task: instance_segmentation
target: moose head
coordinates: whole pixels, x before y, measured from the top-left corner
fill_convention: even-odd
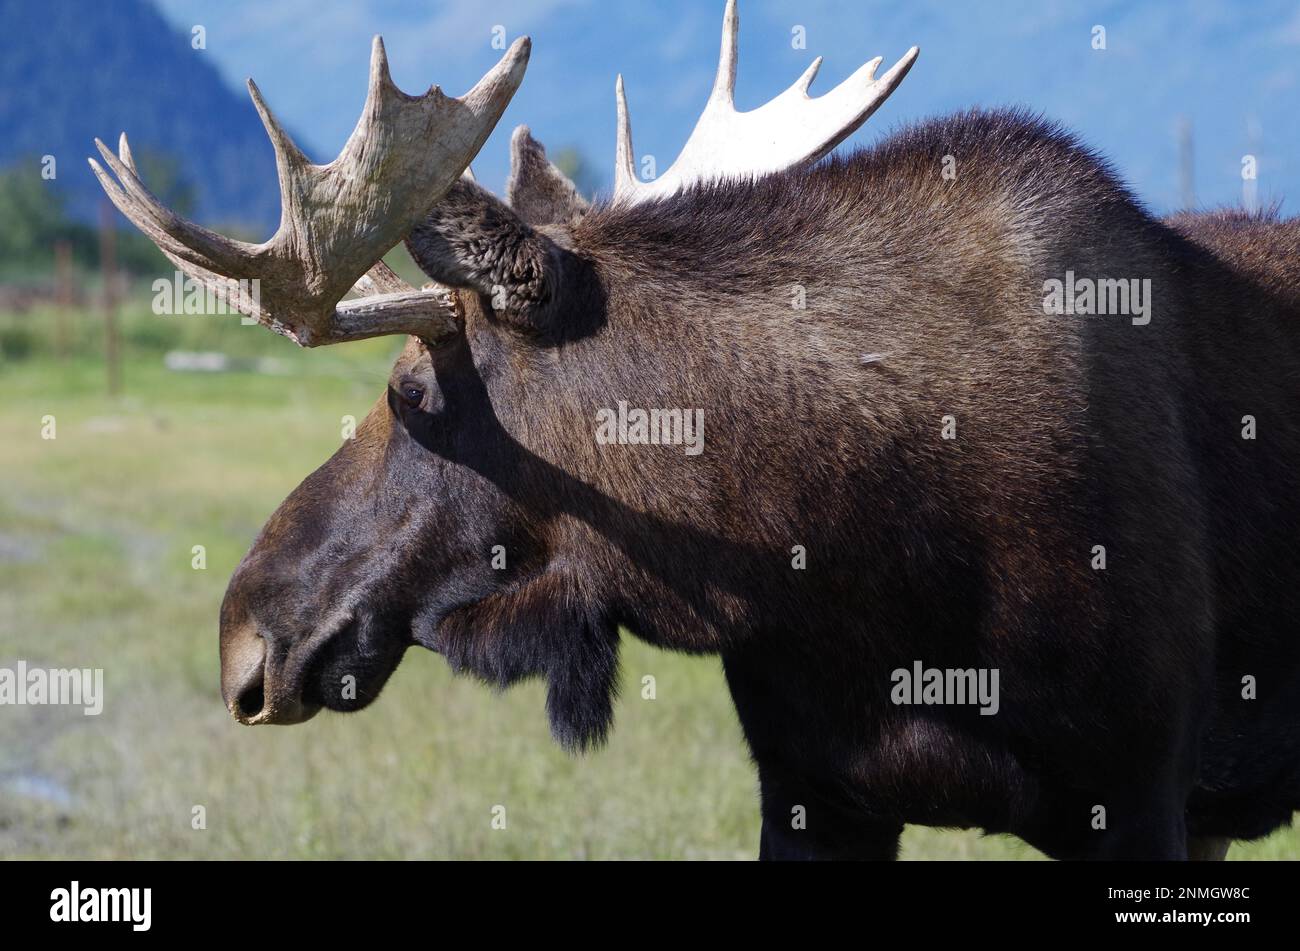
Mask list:
[[[552,732],[570,749],[602,740],[610,724],[620,626],[656,643],[691,651],[718,651],[765,612],[789,543],[745,486],[758,468],[806,509],[810,490],[832,506],[835,491],[810,483],[804,451],[762,407],[799,372],[773,344],[793,320],[783,289],[793,279],[777,233],[755,253],[714,251],[751,233],[752,204],[718,193],[704,222],[689,201],[727,179],[748,180],[818,160],[862,124],[903,79],[917,54],[915,48],[879,79],[876,58],[824,97],[807,96],[820,59],[787,91],[755,112],[737,112],[733,102],[738,22],[734,0],[727,7],[717,79],[703,115],[676,163],[652,183],[637,180],[621,76],[615,192],[611,200],[590,208],[524,129],[515,132],[508,201],[502,202],[463,175],[522,79],[530,44],[522,38],[464,99],[404,95],[390,82],[381,41],[375,40],[368,99],[357,128],[334,163],[311,165],[249,86],[276,152],[283,207],[280,229],[261,246],[235,242],[177,217],[153,198],[138,177],[124,136],[118,154],[99,146],[116,179],[91,162],[114,204],[177,264],[243,312],[307,348],[378,335],[408,335],[386,387],[351,439],[280,504],[231,578],[220,616],[222,694],[233,717],[246,724],[298,724],[322,709],[355,710],[371,702],[412,644],[442,653],[454,667],[502,686],[533,675],[546,678]],[[614,433],[637,411],[663,424],[659,446],[600,439],[602,421]],[[401,239],[433,283],[418,291],[399,280],[380,258]],[[710,425],[709,452],[692,451],[680,436],[704,418]],[[796,611],[819,592],[787,587],[783,610]],[[229,282],[259,279],[257,300]]]

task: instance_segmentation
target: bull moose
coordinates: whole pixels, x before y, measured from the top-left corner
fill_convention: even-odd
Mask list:
[[[653,182],[638,180],[621,77],[614,195],[589,206],[523,127],[516,133],[506,202],[463,175],[522,79],[530,47],[522,38],[464,99],[397,91],[376,37],[364,116],[334,163],[311,165],[249,85],[276,152],[284,213],[277,233],[261,246],[236,242],[173,215],[140,182],[125,138],[93,168],[116,206],[176,263],[262,323],[308,347],[379,335],[407,335],[387,387],[356,432],[274,512],[232,578],[220,612],[221,693],[242,724],[288,724],[369,704],[412,644],[441,653],[453,667],[499,685],[544,677],[552,734],[571,751],[598,745],[610,729],[622,631],[669,650],[719,655],[761,783],[760,858],[894,858],[905,822],[1012,833],[1057,858],[1223,858],[1231,840],[1257,838],[1288,822],[1300,799],[1300,259],[1300,220],[1226,211],[1153,219],[1098,157],[1057,126],[1022,111],[973,111],[915,125],[851,155],[829,155],[902,82],[917,50],[877,78],[878,58],[823,97],[808,96],[817,63],[788,91],[752,113],[733,107],[738,13],[730,0],[714,92],[678,161]],[[432,284],[413,289],[380,261],[402,239]],[[989,703],[952,695],[964,683]],[[699,452],[681,443],[691,423]]]

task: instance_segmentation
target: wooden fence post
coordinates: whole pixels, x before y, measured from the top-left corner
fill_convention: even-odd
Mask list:
[[[71,244],[65,240],[60,240],[54,245],[56,280],[56,350],[59,357],[66,360],[71,350],[72,333],[71,329],[72,311],[74,304],[72,257]]]
[[[118,395],[121,390],[121,368],[120,335],[117,317],[117,280],[115,256],[115,240],[116,232],[112,205],[106,200],[102,200],[100,208],[100,263],[103,283],[102,292],[105,338],[105,352],[109,395]]]

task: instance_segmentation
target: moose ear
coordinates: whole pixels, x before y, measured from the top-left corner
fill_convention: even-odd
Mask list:
[[[524,221],[533,226],[567,223],[583,216],[591,206],[580,194],[576,186],[563,172],[547,159],[544,147],[532,137],[527,126],[521,124],[513,133],[511,143],[511,171],[507,186],[507,203]]]
[[[462,177],[434,207],[425,220],[413,228],[404,241],[415,263],[433,280],[447,286],[472,289],[485,296],[496,314],[519,326],[542,329],[550,325],[565,283],[577,269],[573,255],[535,230],[505,204],[473,182]]]

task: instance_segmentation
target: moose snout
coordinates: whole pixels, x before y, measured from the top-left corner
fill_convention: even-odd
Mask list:
[[[247,724],[254,723],[265,708],[265,663],[267,653],[264,640],[254,632],[244,630],[238,634],[229,652],[223,650],[222,665],[222,692],[227,708],[236,719]]]
[[[221,675],[223,700],[234,718],[245,725],[279,724],[286,725],[304,722],[320,710],[318,705],[305,703],[302,697],[302,684],[293,682],[271,662],[266,642],[252,622],[242,622],[229,629],[223,628],[221,642]]]

